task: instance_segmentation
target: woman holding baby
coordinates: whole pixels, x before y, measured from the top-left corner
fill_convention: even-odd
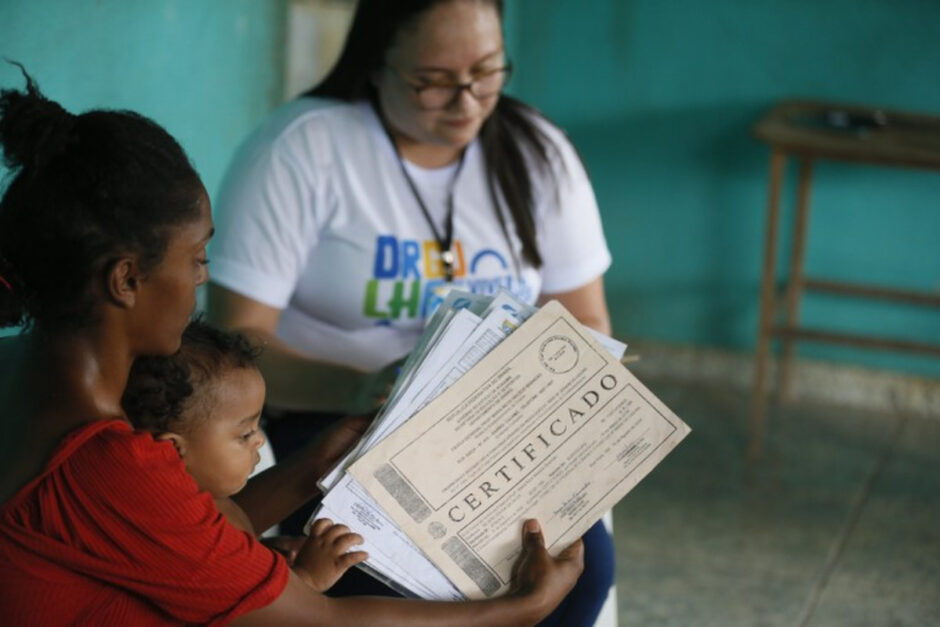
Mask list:
[[[214,498],[238,488],[224,482],[215,495],[207,490],[216,483],[197,472],[191,456],[195,439],[160,437],[162,432],[133,431],[121,402],[134,361],[144,355],[175,355],[194,308],[196,288],[208,280],[206,246],[214,231],[208,198],[201,182],[179,145],[157,124],[132,112],[96,110],[75,116],[43,96],[29,78],[26,91],[0,91],[0,146],[12,173],[0,203],[0,326],[24,326],[20,335],[0,339],[0,397],[4,430],[0,453],[0,621],[3,625],[228,623],[251,624],[527,624],[543,619],[573,586],[581,570],[580,542],[555,559],[547,554],[536,524],[528,522],[511,594],[480,602],[444,603],[375,598],[332,599],[320,593],[313,582],[315,546],[303,546],[292,566],[222,514]],[[312,481],[358,437],[364,425],[352,419],[306,447],[303,457],[290,460],[248,483],[232,500],[250,527],[260,532],[314,496]],[[243,437],[247,452],[262,441],[239,424],[226,434]]]

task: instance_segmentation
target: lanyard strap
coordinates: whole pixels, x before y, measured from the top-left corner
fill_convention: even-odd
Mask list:
[[[401,171],[438,244],[446,282],[452,282],[454,277],[455,256],[452,249],[453,237],[454,191],[465,160],[466,150],[461,151],[456,171],[449,187],[447,199],[447,211],[444,226],[444,234],[440,233],[431,217],[426,205],[406,167],[404,159],[389,129],[385,127],[386,132],[394,150],[400,166]]]

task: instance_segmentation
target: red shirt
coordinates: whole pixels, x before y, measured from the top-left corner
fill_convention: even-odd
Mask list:
[[[225,623],[244,613],[271,603],[285,588],[289,572],[285,560],[256,541],[254,537],[228,524],[213,504],[210,494],[199,491],[170,442],[157,442],[148,434],[136,433],[122,421],[94,421],[65,437],[42,473],[0,507],[0,625],[59,625],[63,624],[154,625],[189,623]]]

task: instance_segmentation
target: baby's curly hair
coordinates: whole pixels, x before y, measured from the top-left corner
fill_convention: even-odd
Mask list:
[[[157,434],[169,432],[187,432],[192,425],[190,421],[196,417],[208,415],[207,403],[212,401],[204,388],[221,377],[229,369],[254,367],[261,350],[240,333],[226,331],[211,325],[197,317],[185,328],[180,350],[172,356],[154,356],[138,357],[133,364],[122,400],[123,409],[135,428]],[[201,393],[193,395],[197,389]]]

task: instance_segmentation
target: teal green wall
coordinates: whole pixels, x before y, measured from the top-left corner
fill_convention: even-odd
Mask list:
[[[508,0],[507,29],[508,49],[517,68],[510,90],[540,108],[568,131],[586,162],[594,182],[615,263],[606,279],[616,333],[627,339],[648,339],[747,350],[753,347],[756,326],[769,151],[748,134],[752,124],[775,100],[800,96],[940,113],[940,3],[928,0],[888,2],[868,0],[680,0],[665,2],[650,0]],[[811,274],[940,291],[940,173],[821,163],[814,174],[807,270]],[[890,304],[876,304],[816,296],[804,301],[803,319],[814,326],[940,342],[940,312]],[[802,355],[940,376],[940,359],[803,344]],[[794,165],[785,202],[792,209]]]
[[[0,5],[0,56],[22,62],[46,94],[73,112],[99,107],[132,109],[153,118],[179,140],[197,167],[210,193],[215,192],[231,154],[242,139],[281,98],[283,36],[285,3],[277,0],[1,0]],[[24,82],[16,68],[0,61],[0,86],[21,88]]]

